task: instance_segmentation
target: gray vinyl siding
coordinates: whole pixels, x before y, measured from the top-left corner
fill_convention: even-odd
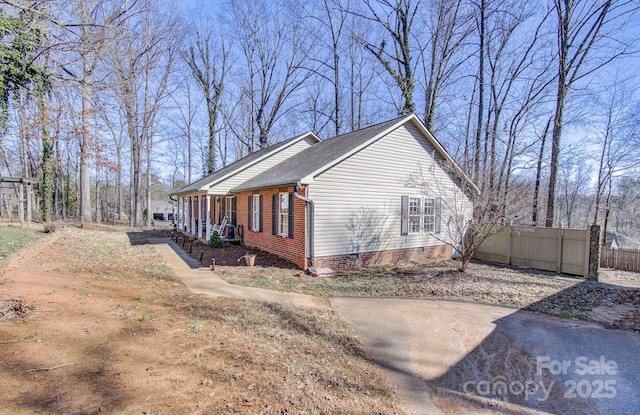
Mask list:
[[[315,140],[309,136],[296,142],[289,146],[242,170],[234,173],[232,176],[225,179],[211,187],[208,192],[210,194],[227,194],[232,189],[261,173],[278,164],[314,144]]]
[[[419,130],[412,125],[406,124],[317,176],[309,187],[309,196],[315,201],[315,253],[317,257],[397,249],[443,245],[441,239],[452,241],[447,226],[451,216],[462,214],[469,219],[471,212],[471,202],[435,160],[438,155]],[[403,195],[437,197],[442,198],[441,233],[436,236],[428,234],[411,234],[401,237],[401,200]],[[429,189],[409,185],[409,178],[421,169],[429,185]]]

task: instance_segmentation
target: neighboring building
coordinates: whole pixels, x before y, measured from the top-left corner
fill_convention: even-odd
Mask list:
[[[274,165],[228,188],[228,194],[236,200],[234,225],[242,227],[244,243],[275,254],[289,260],[304,269],[312,265],[336,268],[376,265],[400,261],[451,257],[453,248],[460,240],[462,225],[471,217],[472,205],[468,192],[477,193],[477,189],[414,114],[312,144]]]
[[[638,240],[628,236],[620,234],[616,232],[610,232],[608,231],[603,242],[603,246],[608,247],[614,249],[636,249],[640,248],[640,243]]]

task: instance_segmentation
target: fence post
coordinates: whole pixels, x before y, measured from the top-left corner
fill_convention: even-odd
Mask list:
[[[507,265],[512,265],[511,261],[512,253],[512,242],[513,228],[513,224],[511,223],[509,227],[508,240]]]
[[[563,230],[562,223],[560,227],[561,228],[556,228],[554,229],[558,232],[557,235],[557,244],[556,271],[558,274],[562,273],[562,265],[563,243]]]
[[[588,264],[588,272],[587,279],[591,280],[598,281],[599,260],[600,256],[600,225],[592,225],[590,229],[589,253]]]

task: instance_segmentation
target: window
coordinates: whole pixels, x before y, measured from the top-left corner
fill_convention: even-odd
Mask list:
[[[226,197],[225,204],[225,215],[227,216],[229,225],[230,224],[236,224],[236,198],[234,197]]]
[[[436,202],[434,198],[423,198],[423,210],[422,221],[423,219],[422,229],[424,233],[435,233],[435,221],[436,217],[435,212],[436,211],[435,206]]]
[[[289,193],[280,193],[279,196],[278,224],[278,234],[281,236],[289,236]]]
[[[422,216],[421,211],[422,199],[419,197],[409,197],[409,233],[413,234],[420,233],[421,229]]]
[[[402,196],[402,204],[401,233],[402,235],[426,233],[440,233],[440,228],[439,224],[440,218],[440,198],[433,198],[417,196]]]
[[[262,219],[262,199],[261,195],[253,195],[252,212],[252,230],[258,232],[262,231],[261,227]]]

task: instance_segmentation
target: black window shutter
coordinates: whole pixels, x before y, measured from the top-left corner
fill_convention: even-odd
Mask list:
[[[263,232],[263,195],[260,195],[259,198],[259,232]]]
[[[231,206],[232,204],[232,215],[231,219],[232,221],[231,223],[235,225],[233,226],[237,225],[237,198],[233,196]]]
[[[409,195],[402,195],[401,198],[401,235],[404,236],[408,235],[409,227],[408,221],[409,211]]]
[[[289,193],[289,209],[288,224],[289,230],[288,237],[293,239],[294,235],[294,197],[293,193]]]
[[[272,233],[273,235],[277,235],[277,196],[278,196],[275,192],[272,196]]]
[[[253,196],[252,195],[248,195],[248,204],[247,202],[248,210],[248,230],[253,230],[252,223],[252,217],[253,211],[252,200]]]
[[[435,199],[435,221],[434,232],[435,234],[439,234],[441,230],[440,225],[441,227],[441,197],[440,199],[439,197]]]

